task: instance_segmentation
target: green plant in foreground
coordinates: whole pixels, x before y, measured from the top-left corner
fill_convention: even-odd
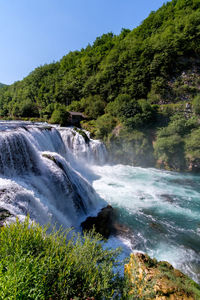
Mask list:
[[[117,257],[120,250],[104,250],[101,242],[101,236],[93,232],[85,234],[83,236],[72,234],[70,230],[64,231],[60,230],[47,234],[47,227],[43,228],[34,223],[30,224],[28,217],[22,224],[18,221],[5,227],[0,230],[0,300],[10,299],[76,299],[87,299],[90,297],[97,299],[117,299],[120,293],[123,280],[119,278],[119,275],[113,271],[113,267],[118,265]]]

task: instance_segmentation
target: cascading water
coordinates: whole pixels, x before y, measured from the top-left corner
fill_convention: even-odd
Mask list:
[[[111,166],[106,163],[106,151],[104,146],[101,142],[89,139],[88,134],[72,128],[63,128],[41,124],[32,125],[28,123],[6,122],[0,122],[0,207],[9,210],[11,214],[23,219],[28,212],[31,218],[42,224],[49,222],[61,224],[65,227],[74,226],[78,228],[81,221],[88,215],[94,214],[102,207],[109,203],[115,208],[117,214],[118,222],[126,225],[131,229],[128,236],[112,237],[108,240],[108,244],[115,247],[121,244],[125,252],[136,251],[143,251],[160,260],[168,261],[200,283],[200,176],[195,176],[152,169],[148,169],[119,165]]]
[[[2,128],[0,136],[0,207],[8,210],[11,214],[20,218],[24,218],[26,214],[30,214],[31,219],[35,220],[42,224],[49,222],[68,227],[73,226],[75,227],[79,225],[81,218],[105,205],[104,201],[100,199],[86,179],[79,173],[70,166],[70,159],[72,156],[71,150],[67,148],[63,141],[58,128],[51,127],[49,126],[45,127],[41,125],[35,126],[28,124],[4,123],[0,124]]]
[[[60,129],[60,133],[63,140],[66,146],[72,153],[74,157],[78,162],[82,161],[84,163],[93,164],[97,164],[97,163],[101,165],[105,164],[107,159],[107,154],[106,149],[103,143],[98,140],[93,140],[89,138],[89,134],[84,131],[78,130],[74,130],[71,128],[65,129],[67,128],[63,129]]]

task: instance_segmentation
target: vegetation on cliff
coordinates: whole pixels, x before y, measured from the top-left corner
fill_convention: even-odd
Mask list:
[[[189,131],[191,144],[186,143],[186,134],[182,135],[176,130],[168,140],[167,145],[160,127],[166,127],[173,122],[170,117],[178,112],[182,114],[182,118],[191,119],[195,116],[199,117],[200,109],[200,100],[199,96],[200,86],[200,42],[200,2],[196,0],[173,0],[163,5],[157,12],[151,12],[148,18],[144,20],[140,26],[133,30],[123,29],[118,36],[111,33],[105,34],[95,40],[93,44],[79,51],[70,52],[58,62],[42,66],[37,68],[21,81],[0,89],[0,116],[10,118],[30,117],[39,118],[64,125],[68,124],[66,110],[83,112],[89,119],[82,123],[82,127],[91,131],[94,137],[103,139],[119,161],[147,165],[157,165],[170,169],[181,170],[199,168],[197,150],[192,141],[194,127]],[[183,162],[170,165],[171,156],[180,145]],[[196,137],[199,131],[194,131]]]
[[[193,281],[181,272],[165,261],[158,262],[156,259],[151,259],[148,255],[140,253],[131,254],[131,256],[129,263],[125,265],[125,272],[128,276],[130,289],[129,295],[133,297],[133,299],[150,299],[165,300],[169,299],[196,300],[200,298],[200,286]],[[139,297],[134,298],[136,293]]]

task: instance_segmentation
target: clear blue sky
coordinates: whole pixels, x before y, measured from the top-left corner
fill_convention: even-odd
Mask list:
[[[78,50],[87,46],[88,43],[92,43],[96,37],[111,31],[115,34],[120,33],[122,27],[132,29],[138,26],[149,14],[152,10],[156,10],[166,1],[162,0],[62,0],[0,0],[0,37],[1,41],[0,52],[0,82],[10,84],[25,77],[36,67],[43,64],[58,60],[72,50]]]

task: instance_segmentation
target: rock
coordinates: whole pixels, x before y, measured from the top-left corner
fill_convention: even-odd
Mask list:
[[[161,224],[153,222],[152,221],[149,225],[152,229],[156,231],[161,233],[165,233],[166,232],[165,228],[163,228]]]
[[[111,205],[108,205],[108,206],[104,208],[100,211],[96,217],[88,217],[85,221],[81,223],[82,229],[88,231],[93,229],[94,226],[96,232],[101,234],[103,237],[107,239],[111,234],[113,235],[117,235],[129,237],[131,240],[133,236],[133,233],[131,229],[125,225],[116,222],[116,212]]]
[[[11,213],[7,210],[3,208],[0,208],[0,227],[2,227],[6,219],[11,216]]]
[[[160,197],[164,199],[166,201],[170,203],[173,203],[174,201],[173,196],[168,194],[161,194]]]
[[[199,172],[200,170],[200,159],[198,158],[194,159],[192,158],[188,158],[187,161],[188,171],[193,172]]]
[[[85,231],[87,231],[91,230],[94,226],[96,232],[101,234],[104,238],[108,238],[112,231],[113,217],[113,210],[112,206],[108,205],[108,206],[104,208],[100,211],[96,217],[88,217],[85,221],[81,223],[82,229]]]
[[[132,285],[130,292],[130,294],[137,293],[143,299],[151,299],[164,300],[168,299],[173,300],[189,300],[200,299],[200,286],[194,282],[184,274],[178,270],[174,269],[172,265],[165,261],[159,262],[155,259],[151,259],[148,255],[140,253],[131,254],[129,263],[125,265],[125,273]]]

